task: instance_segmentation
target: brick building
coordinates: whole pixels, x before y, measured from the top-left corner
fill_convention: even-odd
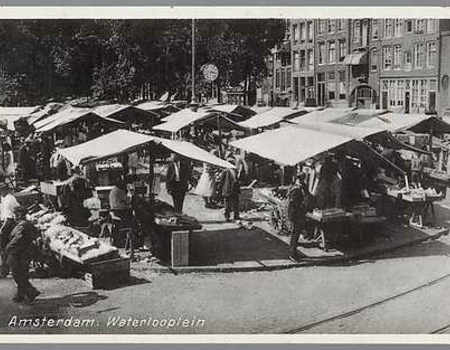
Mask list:
[[[438,100],[440,86],[441,67],[445,70],[448,65],[445,61],[446,57],[442,56],[447,48],[443,48],[441,39],[444,32],[449,30],[449,20],[431,19],[371,19],[369,59],[370,63],[369,72],[369,85],[379,92],[377,107],[404,113],[435,113],[442,109],[440,106],[446,99]]]

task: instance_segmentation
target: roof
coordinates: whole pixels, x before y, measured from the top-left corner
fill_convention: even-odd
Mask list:
[[[119,104],[110,104],[108,105],[103,105],[93,108],[93,111],[100,116],[108,118],[109,117],[114,119],[116,119],[112,117],[117,113],[119,113],[129,109],[142,111],[140,112],[145,113],[150,113],[152,115],[156,115],[156,113],[152,112],[149,110],[145,110],[136,106]]]
[[[260,156],[288,166],[293,166],[312,157],[344,144],[352,140],[350,136],[344,136],[312,130],[304,129],[294,126],[290,126],[268,131],[232,142],[231,146],[242,149],[248,152],[254,153]]]
[[[148,101],[137,105],[136,107],[137,107],[144,110],[149,111],[164,109],[164,108],[169,107],[166,104],[160,101]]]
[[[214,112],[208,111],[201,111],[195,112],[191,109],[190,108],[186,108],[171,114],[161,119],[161,121],[165,122],[169,122],[187,120],[185,121],[192,119],[200,118],[200,116],[208,116],[212,114]]]
[[[240,118],[240,120],[246,119],[256,114],[257,114],[254,110],[249,107],[238,105],[232,105],[225,104],[221,105],[214,105],[207,108],[210,110],[226,113]]]
[[[408,114],[386,113],[388,114],[379,115],[358,124],[358,126],[373,127],[383,128],[392,132],[397,132],[406,130],[420,126],[421,123],[424,127],[423,123],[433,118],[437,119],[435,116],[422,114]],[[426,128],[422,131],[428,132],[431,130]],[[444,122],[441,122],[449,126],[450,125]],[[434,122],[439,123],[437,120]]]
[[[138,133],[126,130],[117,130],[87,142],[71,147],[59,150],[59,153],[73,164],[78,165],[107,158],[113,157],[119,154],[131,152],[150,143],[160,144],[171,151],[192,159],[208,163],[217,166],[227,168],[234,168],[233,165],[188,142],[168,140],[148,135]]]
[[[36,111],[40,108],[39,106],[36,106],[32,107],[0,107],[0,120],[5,120],[7,125],[8,130],[15,130],[14,122],[20,119],[20,118],[27,117],[31,114]]]
[[[316,110],[301,116],[292,119],[289,121],[293,123],[304,122],[329,122],[334,120],[346,116],[356,109],[352,107],[347,108],[327,108],[323,110]]]
[[[57,113],[50,116],[34,124],[37,132],[47,132],[52,130],[63,125],[65,125],[80,119],[88,117],[102,119],[111,122],[115,123],[119,123],[118,121],[108,118],[102,117],[95,113],[91,109],[85,108],[77,108],[72,107],[61,110]]]
[[[209,121],[211,117],[217,117],[221,122],[222,127],[229,127],[235,129],[243,129],[240,123],[236,123],[230,119],[216,112],[211,111],[205,112],[195,112],[190,109],[184,109],[165,118],[165,123],[158,125],[153,128],[155,130],[164,131],[174,133],[179,131],[184,128],[196,123],[203,123]],[[213,123],[216,123],[215,119]]]
[[[44,119],[45,118],[62,108],[63,106],[62,104],[54,103],[48,103],[44,108],[32,113],[29,117],[27,122],[31,125],[33,125],[40,120]]]
[[[267,111],[256,115],[255,115],[249,119],[243,122],[239,123],[243,127],[255,129],[264,127],[268,127],[275,124],[279,123],[285,120],[286,118],[298,115],[298,114],[305,113],[304,109],[299,110],[295,110],[291,108],[285,107],[275,107]]]
[[[351,126],[339,124],[319,122],[315,123],[309,122],[302,122],[297,124],[296,126],[304,129],[313,130],[334,134],[351,137],[356,140],[362,140],[368,137],[373,135],[382,133],[386,133],[386,129],[376,128],[372,128],[355,126]]]

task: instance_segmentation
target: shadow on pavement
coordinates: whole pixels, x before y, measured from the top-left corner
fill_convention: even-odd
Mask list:
[[[260,228],[254,226],[251,230],[240,228],[218,230],[198,232],[193,233],[190,240],[190,266],[213,266],[238,262],[262,261],[286,259],[287,255],[287,245]]]
[[[85,292],[81,293],[70,294],[60,297],[49,298],[41,299],[37,299],[32,303],[28,305],[32,306],[41,307],[61,308],[70,307],[81,308],[90,306],[97,303],[98,301],[107,299],[107,297],[99,294],[95,292]]]

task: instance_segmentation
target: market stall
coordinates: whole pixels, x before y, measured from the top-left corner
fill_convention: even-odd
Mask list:
[[[366,190],[367,184],[371,179],[370,169],[366,169],[368,164],[375,164],[380,167],[391,169],[401,176],[405,175],[404,171],[385,158],[366,143],[363,139],[382,131],[366,129],[355,129],[349,130],[345,128],[332,131],[316,130],[312,127],[305,128],[299,127],[286,127],[269,131],[234,142],[232,146],[257,154],[262,157],[275,161],[286,166],[297,166],[301,163],[305,165],[305,160],[314,159],[320,163],[331,157],[337,157],[343,168],[343,188],[345,183],[344,179],[348,174],[349,169],[357,173],[366,172],[365,186],[361,188]],[[370,204],[370,196],[366,199],[360,198],[359,189],[357,194],[353,193],[351,202],[346,198],[346,203],[341,203],[342,207],[333,204],[329,205],[316,205],[316,209],[308,213],[308,217],[312,222],[314,240],[318,240],[324,249],[328,248],[327,242],[329,237],[336,235],[336,230],[351,220],[353,224],[363,225],[382,222],[383,220]],[[261,195],[273,203],[278,213],[272,216],[278,216],[277,225],[279,229],[283,229],[283,219],[286,206],[286,194],[280,198],[280,188],[273,191],[261,190]],[[356,178],[350,177],[345,186],[358,188]],[[350,168],[346,168],[346,164],[350,164]],[[355,162],[362,165],[355,166]]]
[[[153,183],[154,175],[153,166],[159,152],[173,152],[191,160],[207,163],[220,168],[233,168],[233,165],[186,141],[169,140],[124,130],[119,130],[73,147],[60,150],[60,154],[74,165],[79,166],[85,166],[126,153],[134,152],[140,148],[147,148],[150,155],[150,160],[147,183],[149,190],[143,199],[145,204],[149,209],[151,220],[155,225],[156,235],[166,237],[162,241],[163,251],[161,255],[164,259],[170,256],[172,266],[182,266],[188,264],[189,244],[189,236],[193,231],[202,228],[196,219],[183,214],[176,213],[171,205],[154,200],[155,189]],[[167,254],[167,242],[170,242],[170,248],[171,254]]]

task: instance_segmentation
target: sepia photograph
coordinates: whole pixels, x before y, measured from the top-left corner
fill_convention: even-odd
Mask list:
[[[408,9],[395,16],[353,11],[349,17],[318,11],[308,15],[231,18],[215,12],[213,16],[134,18],[1,18],[0,28],[0,335],[19,342],[25,335],[74,335],[153,335],[231,335],[371,335],[434,335],[450,333],[450,87],[450,17],[408,15]]]

